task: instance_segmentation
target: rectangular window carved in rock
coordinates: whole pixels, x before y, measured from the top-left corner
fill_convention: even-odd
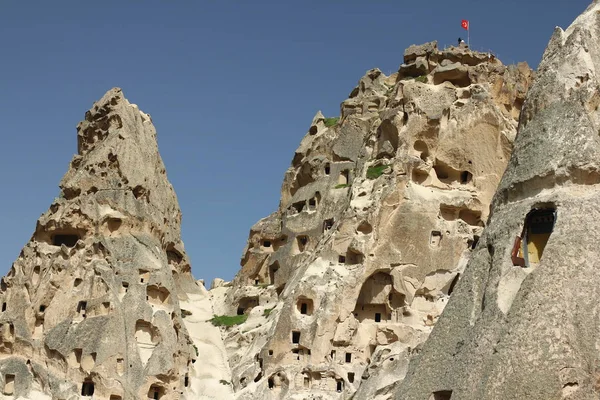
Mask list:
[[[139,272],[140,283],[147,283],[149,280],[150,275],[149,271],[143,270],[140,269]]]
[[[301,213],[304,209],[306,205],[306,201],[302,201],[292,204],[291,209],[292,215],[295,214]]]
[[[89,397],[93,396],[94,392],[94,383],[91,381],[85,380],[82,385],[81,395],[84,396],[89,396]]]
[[[148,393],[148,398],[152,399],[157,400],[161,399],[165,393],[165,389],[162,387],[154,385],[152,385],[149,390]]]
[[[346,170],[341,171],[339,176],[338,179],[338,185],[348,185],[349,183],[349,170],[346,169]]]
[[[292,331],[292,343],[295,344],[299,344],[300,340],[300,336],[301,332],[297,331]]]
[[[14,392],[14,387],[15,375],[11,374],[6,374],[5,377],[5,381],[3,393],[6,395],[12,395]]]
[[[312,315],[314,307],[314,305],[313,300],[304,296],[300,296],[297,301],[297,310],[303,315]]]
[[[294,249],[294,253],[296,254],[304,252],[308,243],[308,236],[304,235],[302,235],[296,237],[296,241]]]
[[[305,303],[301,303],[301,314],[307,314],[308,312],[308,305]]]
[[[276,281],[276,275],[280,268],[279,264],[276,260],[274,263],[269,266],[269,283],[272,285],[274,285]]]
[[[431,232],[430,241],[430,246],[433,247],[437,247],[439,246],[441,241],[442,235],[440,231],[433,231]]]
[[[556,218],[556,210],[552,208],[546,208],[544,209],[534,209],[527,214],[521,236],[517,236],[513,245],[511,256],[514,265],[525,267],[529,267],[537,265],[540,261],[547,243],[553,231]]]
[[[349,265],[353,265],[360,264],[363,262],[364,258],[363,254],[362,254],[357,251],[350,249],[348,249],[346,253],[345,259],[344,262]]]
[[[87,316],[86,315],[87,302],[83,301],[80,301],[78,304],[77,308],[77,312],[83,317]]]

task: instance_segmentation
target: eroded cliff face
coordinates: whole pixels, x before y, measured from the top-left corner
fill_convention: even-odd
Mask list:
[[[411,365],[407,376],[397,394],[396,399],[549,399],[596,399],[600,396],[598,352],[600,341],[598,326],[599,308],[600,267],[597,254],[600,183],[599,93],[600,43],[600,3],[596,0],[566,31],[556,28],[541,62],[536,80],[527,97],[522,114],[514,151],[493,201],[490,221],[443,315],[420,354]]]
[[[149,116],[127,101],[120,89],[112,89],[87,112],[84,120],[78,126],[78,151],[61,183],[61,194],[38,220],[35,232],[6,277],[2,278],[0,290],[0,370],[2,393],[10,398],[71,399],[89,395],[99,399],[180,398],[182,393],[200,385],[193,367],[198,355],[183,321],[179,302],[188,300],[190,295],[202,297],[202,289],[194,282],[180,235],[180,209],[157,148],[156,133]]]
[[[477,243],[488,218],[488,208],[511,153],[519,114],[533,74],[526,64],[507,67],[492,56],[461,47],[439,50],[434,42],[407,49],[400,71],[388,77],[376,69],[367,72],[342,106],[340,118],[326,118],[318,112],[301,143],[283,180],[280,209],[252,227],[237,277],[231,282],[216,281],[210,292],[194,281],[180,235],[181,212],[158,151],[152,119],[125,99],[120,89],[111,90],[91,108],[78,127],[78,151],[61,183],[61,195],[40,218],[34,234],[0,285],[0,385],[4,397],[70,399],[88,396],[104,399],[336,399],[347,398],[390,399],[406,375],[410,359],[425,341],[455,288],[468,286],[460,276],[473,251],[478,258],[485,246]],[[496,204],[523,199],[535,174],[548,177],[536,187],[539,192],[554,187],[550,183],[576,176],[579,182],[595,181],[597,174],[592,164],[566,162],[580,153],[564,153],[559,164],[540,162],[530,170],[522,166],[532,151],[548,153],[554,149],[550,136],[542,147],[528,142],[516,153],[519,177],[501,186]],[[565,125],[565,139],[583,110],[597,105],[595,96],[580,97],[593,75],[582,69],[569,87],[585,105],[574,102],[572,114],[547,111]],[[523,276],[511,272],[501,290],[502,307],[509,308]],[[242,324],[218,328],[209,321],[229,323],[213,316],[237,316]],[[550,107],[553,99],[540,92],[537,107]],[[579,57],[585,57],[585,31],[579,34]],[[535,112],[523,117],[523,125],[535,126]],[[547,64],[552,71],[562,68],[558,61]],[[592,145],[581,139],[588,153],[594,155]],[[595,53],[584,59],[594,66]]]
[[[463,47],[439,50],[435,42],[407,49],[400,71],[388,77],[376,69],[368,71],[341,107],[341,118],[333,119],[317,114],[294,156],[283,182],[280,209],[252,227],[237,277],[230,283],[217,282],[211,291],[215,315],[247,315],[243,324],[221,329],[231,370],[231,383],[237,399],[341,399],[356,394],[355,399],[390,399],[397,383],[403,379],[412,353],[428,336],[456,286],[462,269],[470,258],[488,218],[488,208],[511,153],[519,114],[533,74],[527,65],[506,66],[489,54],[477,53]]]

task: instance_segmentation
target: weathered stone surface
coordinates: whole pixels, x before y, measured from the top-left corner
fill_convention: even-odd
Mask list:
[[[21,398],[58,399],[73,399],[85,394],[104,399],[131,399],[148,398],[175,399],[185,392],[198,399],[208,382],[217,382],[217,392],[225,392],[217,376],[198,375],[193,362],[204,356],[194,348],[193,337],[186,328],[180,306],[191,299],[208,300],[208,293],[194,282],[180,235],[181,212],[158,151],[155,131],[150,117],[125,99],[120,89],[112,89],[87,112],[84,120],[78,126],[78,151],[61,183],[61,195],[39,219],[33,236],[2,281],[0,291],[1,315],[0,371],[4,392]],[[220,339],[217,328],[211,327],[215,330],[217,343],[210,347],[219,348]],[[205,331],[204,342],[211,334]]]
[[[544,54],[535,83],[527,96],[511,158],[493,201],[490,221],[447,307],[422,351],[410,365],[406,378],[396,395],[397,399],[430,399],[437,398],[452,399],[596,399],[600,395],[598,383],[600,368],[596,355],[600,340],[597,321],[600,310],[597,299],[600,285],[599,265],[596,248],[600,238],[597,230],[600,174],[599,102],[600,34],[600,3],[596,1],[565,31],[557,27]],[[536,243],[516,254],[512,251],[517,236]],[[543,219],[536,220],[526,216],[535,209],[556,211],[554,220],[550,211]],[[541,239],[533,228],[552,233],[548,239]],[[541,228],[546,221],[554,222],[547,228]]]
[[[429,64],[427,58],[422,56],[416,58],[414,62],[407,64],[402,64],[399,70],[399,74],[404,77],[416,77],[426,75],[429,73]]]
[[[409,64],[415,61],[419,57],[427,57],[431,54],[437,52],[437,41],[433,41],[420,45],[412,45],[404,51],[404,63]]]
[[[359,399],[389,399],[403,377],[415,348],[424,342],[443,309],[487,220],[489,204],[509,158],[522,102],[516,93],[517,84],[526,89],[533,75],[528,68],[508,68],[496,60],[474,66],[460,65],[467,75],[473,74],[472,83],[460,88],[447,81],[435,83],[426,58],[436,56],[436,65],[446,60],[434,43],[407,50],[407,62],[415,67],[420,79],[408,79],[400,72],[387,78],[377,69],[369,70],[341,107],[341,119],[331,121],[318,112],[300,145],[284,178],[279,209],[252,227],[237,278],[210,292],[214,311],[218,315],[246,314],[247,319],[239,325],[221,329],[231,369],[231,383],[237,399],[342,399],[354,394]],[[462,50],[453,60],[469,52]]]
[[[434,83],[439,84],[446,81],[453,83],[454,85],[462,87],[469,86],[471,83],[469,79],[467,66],[457,62],[455,63],[451,63],[444,65],[439,65],[434,69],[433,74]]]

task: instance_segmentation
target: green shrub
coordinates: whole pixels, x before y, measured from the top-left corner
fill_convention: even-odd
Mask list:
[[[268,317],[272,311],[273,311],[275,307],[273,307],[269,309],[264,309],[263,314],[263,316]]]
[[[331,118],[325,118],[324,122],[326,127],[331,127],[337,124],[339,120],[339,117],[335,117]]]
[[[374,166],[370,167],[367,169],[367,173],[366,175],[368,179],[375,179],[379,177],[383,174],[386,169],[390,167],[389,165],[377,165],[379,166]]]
[[[350,187],[350,185],[348,184],[339,184],[335,186],[334,189],[336,189]]]
[[[215,326],[225,326],[229,327],[241,324],[247,321],[248,315],[242,315],[228,316],[224,315],[220,316],[214,315],[210,322]]]
[[[428,79],[426,75],[422,75],[420,76],[415,78],[415,82],[416,81],[423,83],[427,83],[428,81]]]
[[[184,318],[188,316],[192,315],[192,312],[189,311],[184,309],[181,309],[181,314],[183,319]]]
[[[220,384],[224,385],[228,385],[226,386],[231,385],[229,384],[231,383],[226,380],[220,380],[220,382],[219,380]]]
[[[199,351],[196,345],[194,343],[193,348],[194,346],[196,356],[199,356]]]

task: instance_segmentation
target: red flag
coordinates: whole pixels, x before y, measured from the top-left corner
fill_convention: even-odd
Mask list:
[[[469,30],[469,21],[463,19],[461,23],[462,28],[466,30]]]

